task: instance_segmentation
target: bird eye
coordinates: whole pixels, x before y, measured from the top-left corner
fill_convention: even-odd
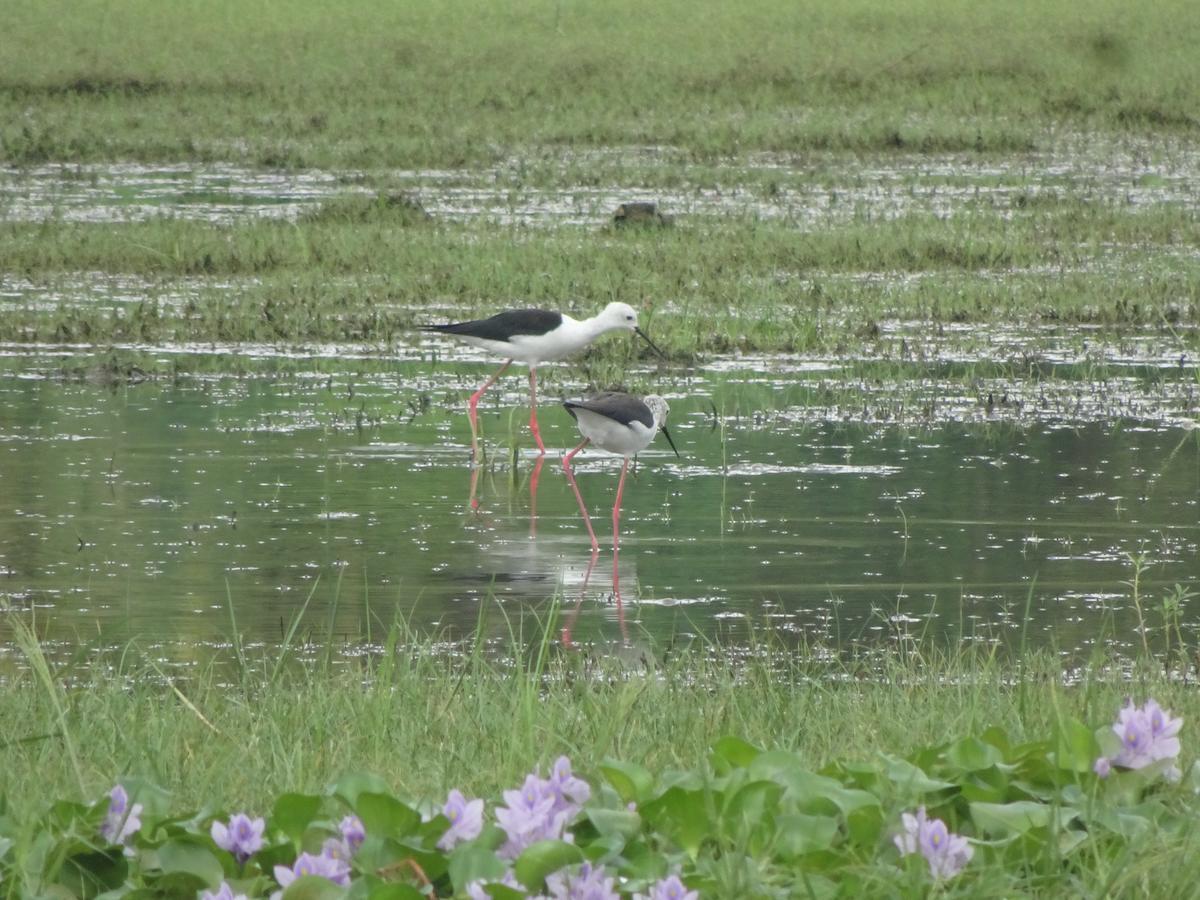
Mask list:
[[[632,315],[627,315],[627,321],[634,321],[635,317]]]

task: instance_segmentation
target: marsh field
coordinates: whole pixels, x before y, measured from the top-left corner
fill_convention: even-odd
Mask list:
[[[319,789],[345,767],[386,768],[387,740],[416,761],[426,732],[381,714],[380,683],[434,710],[443,691],[472,701],[434,715],[439,758],[410,767],[399,783],[416,794],[455,782],[493,793],[549,750],[691,767],[724,732],[805,753],[816,767],[852,752],[907,752],[937,741],[937,722],[964,735],[997,723],[1031,735],[1051,715],[1017,687],[1034,681],[1053,711],[1089,716],[1137,686],[1169,699],[1194,735],[1200,529],[1200,53],[1200,18],[1190,4],[858,2],[413,4],[66,2],[8,2],[0,55],[0,702],[4,722],[29,721],[0,747],[3,791],[16,816],[40,802],[13,787],[36,772],[57,796],[132,771],[192,801],[257,802],[282,789]],[[628,337],[606,336],[575,358],[539,369],[545,465],[532,454],[525,378],[511,373],[480,404],[485,446],[473,512],[466,399],[498,361],[418,327],[532,305],[588,317],[613,299],[633,304],[665,360]],[[625,495],[618,585],[607,542],[619,461],[585,451],[576,470],[603,548],[596,566],[559,458],[579,437],[558,401],[612,388],[666,396],[679,457],[658,441],[641,456]],[[239,722],[255,697],[270,697],[277,713],[243,727],[269,753],[227,781],[233,731],[199,749],[204,708]],[[1081,882],[1095,895],[1142,890],[1095,861]],[[616,209],[651,202],[670,220],[619,225]],[[515,745],[489,771],[478,756],[513,722]],[[318,734],[354,735],[342,708],[361,710],[361,736],[323,751]],[[666,682],[677,692],[633,725],[625,717]],[[1063,889],[1050,873],[1040,885],[1006,880],[996,893]],[[309,705],[331,727],[316,732],[297,710]],[[59,739],[82,755],[68,768]]]

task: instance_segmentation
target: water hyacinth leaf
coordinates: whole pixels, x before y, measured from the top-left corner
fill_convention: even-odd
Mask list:
[[[194,875],[184,872],[176,872],[163,876],[155,881],[152,888],[146,888],[132,894],[123,894],[123,900],[137,900],[137,895],[155,900],[195,900],[199,892],[211,888],[205,881]]]
[[[600,836],[617,836],[625,840],[631,839],[641,831],[642,820],[638,813],[628,810],[597,809],[585,808],[584,814]]]
[[[1003,762],[1003,755],[999,748],[973,737],[969,737],[952,744],[946,753],[946,759],[952,765],[966,772],[976,772],[991,768]]]
[[[1018,801],[1006,804],[974,803],[969,804],[971,817],[977,828],[986,833],[1002,835],[1013,834],[1024,834],[1034,829],[1047,827],[1056,822],[1058,828],[1064,827],[1079,816],[1078,811],[1067,808],[1054,808],[1046,804],[1030,801]]]
[[[785,789],[773,781],[755,781],[740,787],[729,799],[723,811],[728,824],[735,833],[739,830],[739,826],[752,825],[773,814]]]
[[[1154,826],[1153,821],[1148,817],[1139,813],[1121,809],[1104,809],[1092,821],[1097,825],[1111,832],[1128,839],[1138,839],[1150,833]]]
[[[400,870],[411,870],[411,864],[416,863],[428,879],[435,882],[446,874],[448,864],[446,855],[439,851],[429,850],[419,846],[401,843],[397,845],[402,854],[399,866]]]
[[[1058,732],[1055,760],[1059,768],[1081,773],[1090,771],[1100,753],[1100,746],[1092,731],[1076,719],[1069,719],[1063,723]]]
[[[484,893],[495,900],[524,900],[528,896],[525,892],[500,884],[492,884],[484,887]]]
[[[704,792],[687,790],[674,786],[655,800],[640,808],[642,818],[654,828],[673,840],[694,858],[697,854],[702,843],[712,832],[708,804]]]
[[[558,840],[544,840],[532,844],[523,851],[514,863],[514,872],[518,881],[532,890],[540,890],[544,884],[546,876],[566,866],[576,864],[585,860],[582,851],[573,844]]]
[[[847,788],[835,779],[800,769],[775,773],[774,780],[785,787],[787,800],[795,805],[799,811],[811,814],[829,814],[838,812],[849,816],[853,811],[866,807],[880,807],[880,798],[869,792],[854,788]],[[756,764],[752,769],[757,775],[758,768]]]
[[[505,865],[492,850],[472,842],[459,845],[449,854],[448,873],[451,881],[457,893],[462,893],[468,884],[475,881],[501,880],[506,869]]]
[[[364,793],[387,794],[390,790],[389,785],[379,776],[369,773],[350,773],[339,779],[333,787],[333,793],[338,797],[344,800],[351,809],[357,810],[357,802],[360,794]]]
[[[289,884],[283,892],[281,900],[341,900],[347,893],[347,888],[338,885],[326,878],[315,875],[305,875],[297,878]]]
[[[633,802],[640,805],[651,797],[654,787],[654,778],[648,770],[636,764],[607,759],[598,767],[605,777],[621,797],[623,802]]]
[[[845,816],[847,830],[852,839],[860,844],[868,846],[876,844],[881,838],[884,828],[885,819],[882,808],[878,806],[863,806],[852,811]]]
[[[223,867],[215,855],[206,847],[194,842],[180,839],[173,839],[166,842],[158,848],[157,853],[160,868],[165,874],[178,873],[186,873],[200,879],[206,887],[213,889],[218,888],[224,877]]]
[[[984,731],[980,737],[982,741],[998,749],[1001,753],[1005,761],[1011,762],[1012,758],[1011,753],[1011,743],[1008,735],[1003,729],[998,726],[992,726]]]
[[[369,792],[363,792],[358,797],[356,811],[367,833],[387,837],[403,838],[416,832],[421,824],[420,815],[413,809],[389,794]]]
[[[366,900],[426,900],[426,895],[412,885],[401,883],[383,883],[374,885],[365,893]]]
[[[274,805],[268,825],[268,832],[277,830],[282,832],[295,842],[299,842],[305,830],[318,814],[321,804],[321,797],[294,793],[286,793],[279,796]]]
[[[128,874],[128,862],[122,852],[85,851],[70,854],[64,861],[58,872],[57,883],[82,900],[89,900],[109,890],[114,890],[123,884]]]
[[[779,815],[775,820],[777,852],[782,859],[791,860],[803,855],[831,848],[838,833],[838,824],[834,818],[823,816],[814,816],[797,813]]]
[[[724,736],[714,743],[710,757],[710,763],[717,774],[725,774],[731,768],[746,768],[762,753],[761,749],[739,738],[732,736]]]
[[[884,774],[899,790],[913,794],[927,794],[957,787],[954,783],[933,778],[920,768],[906,760],[886,754],[880,754],[880,758],[884,765]]]

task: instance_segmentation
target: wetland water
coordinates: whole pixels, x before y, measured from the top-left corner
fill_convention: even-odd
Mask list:
[[[1144,603],[1155,608],[1172,585],[1194,583],[1200,539],[1200,444],[1188,418],[1196,372],[1167,360],[1127,365],[1099,383],[1066,382],[971,393],[931,377],[914,393],[864,372],[856,387],[833,360],[770,357],[715,360],[703,368],[654,375],[672,406],[670,423],[682,460],[659,441],[645,454],[625,493],[621,559],[622,622],[612,598],[610,518],[619,460],[587,450],[577,458],[578,480],[603,547],[584,593],[590,547],[558,459],[579,437],[553,398],[583,394],[572,368],[547,368],[541,423],[550,454],[540,474],[534,512],[523,377],[506,377],[480,407],[493,462],[480,476],[480,512],[470,513],[465,397],[492,365],[463,352],[449,365],[418,345],[385,355],[349,347],[306,348],[287,355],[256,347],[212,354],[186,347],[154,350],[160,364],[186,356],[195,371],[179,378],[112,379],[101,358],[66,349],[6,347],[0,360],[0,602],[34,611],[48,647],[117,646],[131,639],[176,660],[229,642],[230,605],[249,644],[274,645],[311,595],[299,634],[321,645],[330,636],[349,650],[380,638],[399,612],[420,632],[455,637],[474,630],[484,608],[487,634],[503,640],[523,613],[564,605],[579,643],[631,638],[719,634],[743,642],[751,629],[773,628],[795,641],[841,645],[931,631],[953,639],[1017,642],[1029,602],[1028,640],[1083,652],[1104,634],[1126,648],[1140,642],[1131,595],[1131,554],[1155,563],[1143,576]],[[1184,631],[1200,623],[1184,604]],[[511,467],[510,434],[523,452]]]

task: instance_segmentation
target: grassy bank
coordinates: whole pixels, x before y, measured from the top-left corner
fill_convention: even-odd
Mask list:
[[[0,716],[12,724],[2,748],[10,813],[30,813],[47,796],[75,796],[80,788],[67,748],[73,748],[87,790],[105,789],[116,774],[138,774],[167,787],[182,805],[262,805],[284,790],[316,791],[347,771],[373,770],[403,793],[424,798],[455,784],[479,794],[494,792],[536,763],[565,753],[584,764],[609,756],[641,761],[652,770],[699,766],[714,741],[726,734],[799,753],[814,767],[882,752],[901,754],[997,725],[1023,741],[1047,732],[1060,716],[1107,721],[1126,693],[1148,694],[1186,718],[1185,745],[1200,719],[1200,703],[1188,682],[1165,676],[1160,663],[1146,664],[1131,681],[1100,660],[1072,674],[1072,685],[1052,654],[1028,651],[1019,662],[989,651],[948,651],[932,647],[867,655],[842,662],[820,652],[773,653],[770,640],[755,652],[667,648],[640,652],[631,660],[607,654],[551,653],[536,645],[498,656],[450,656],[430,645],[356,663],[308,667],[251,660],[243,670],[234,665],[199,664],[164,687],[161,672],[130,648],[116,667],[82,660],[53,669],[54,693],[30,673],[8,677],[0,687]]]
[[[207,821],[227,809],[271,814],[276,828],[288,820],[276,800],[289,792],[318,795],[351,773],[371,772],[383,779],[373,783],[419,808],[439,805],[449,786],[490,799],[563,753],[596,791],[606,782],[646,796],[642,816],[664,830],[619,867],[648,874],[673,840],[698,840],[691,861],[680,855],[688,878],[709,896],[792,896],[805,880],[827,896],[839,881],[871,896],[925,896],[930,884],[919,863],[899,870],[887,862],[901,810],[914,792],[941,810],[970,809],[978,845],[968,873],[938,888],[950,896],[1186,896],[1194,876],[1192,831],[1184,824],[1191,783],[1163,787],[1132,772],[1101,783],[1088,771],[1097,749],[1089,730],[1104,733],[1127,696],[1152,697],[1183,719],[1181,767],[1189,770],[1199,709],[1193,685],[1149,661],[1125,676],[1099,658],[1067,675],[1049,654],[906,648],[839,662],[817,651],[774,656],[769,640],[752,654],[658,649],[621,665],[613,655],[555,654],[547,644],[517,648],[508,656],[450,656],[431,645],[361,659],[350,666],[258,663],[195,669],[164,685],[161,669],[138,662],[134,647],[113,667],[84,660],[53,669],[26,640],[32,673],[11,674],[0,687],[0,714],[11,726],[2,745],[4,833],[17,841],[12,873],[38,871],[26,824],[42,816],[51,799],[92,802],[121,778],[160,813],[198,810],[182,827],[207,846]],[[778,819],[779,835],[766,845],[732,823],[774,821],[771,789],[735,771],[746,766],[784,780],[823,777],[809,788],[838,799],[883,806],[865,819],[849,806],[823,826],[828,811]],[[709,783],[703,833],[675,817],[700,777]],[[289,862],[303,826],[270,854]],[[772,753],[774,769],[752,763],[753,746]],[[61,805],[50,822],[84,815],[84,808]],[[1060,834],[1044,813],[1065,800]],[[249,892],[270,890],[269,865]],[[840,795],[830,778],[861,787]],[[1093,833],[1066,827],[1082,815]],[[153,877],[155,855],[137,863]],[[209,870],[196,862],[189,870],[204,878]],[[85,855],[93,872],[104,859]],[[590,835],[595,854],[607,843]],[[987,831],[1008,837],[986,843]]]
[[[734,6],[718,3],[592,4],[535,0],[497,7],[475,0],[434,9],[415,3],[367,2],[348,10],[314,2],[268,2],[249,8],[233,2],[79,4],[18,0],[6,9],[6,40],[0,54],[0,152],[7,161],[231,159],[270,166],[443,166],[490,160],[523,145],[676,145],[703,159],[751,150],[960,150],[1006,152],[1032,147],[1049,125],[1086,130],[1195,132],[1200,25],[1185,0],[1157,3],[1134,13],[1117,1],[997,4],[981,8],[936,0],[790,4],[766,0]]]

